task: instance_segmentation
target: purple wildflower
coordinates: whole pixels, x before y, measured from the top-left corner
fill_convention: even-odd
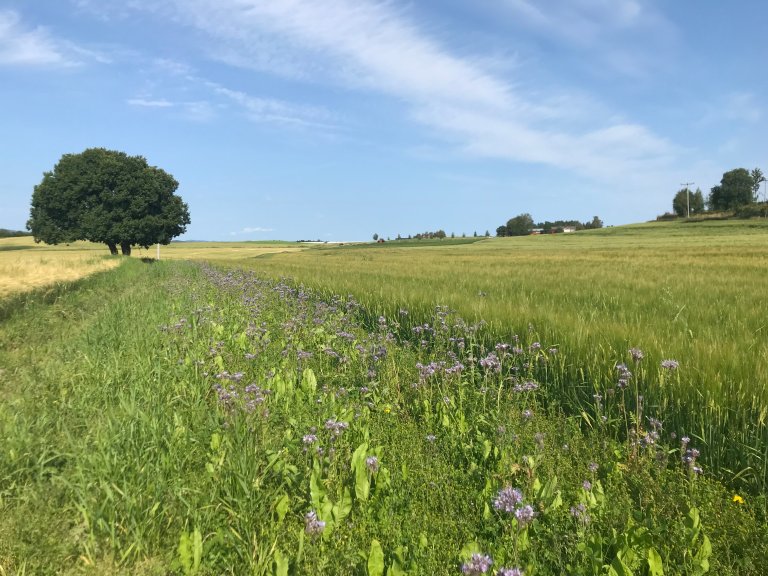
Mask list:
[[[588,480],[584,480],[582,484],[583,489],[588,492],[589,491],[592,489],[592,485],[590,481]]]
[[[523,494],[519,489],[508,486],[499,491],[494,501],[493,505],[496,510],[508,513],[514,513],[517,505],[523,501]]]
[[[661,367],[663,368],[671,371],[676,369],[679,367],[679,363],[675,360],[670,359],[666,359],[661,362]]]
[[[468,563],[462,564],[462,573],[471,576],[478,576],[487,572],[493,563],[492,559],[490,556],[477,553],[473,553]]]
[[[516,509],[514,513],[520,527],[523,528],[533,520],[536,515],[535,511],[531,505],[525,505],[517,509]]]
[[[331,431],[331,435],[335,437],[341,435],[342,431],[348,428],[349,424],[346,422],[339,422],[334,419],[330,419],[325,422],[325,428]]]
[[[324,531],[326,524],[325,522],[318,519],[315,511],[309,511],[305,516],[305,529],[306,533],[312,536],[315,536],[320,534]]]
[[[500,568],[497,572],[497,576],[524,576],[524,571],[520,568],[516,567],[514,568]]]
[[[644,353],[638,348],[634,347],[629,350],[629,353],[634,361],[638,362],[644,358]]]
[[[371,473],[376,473],[379,468],[379,459],[375,456],[368,456],[365,461],[366,466]]]

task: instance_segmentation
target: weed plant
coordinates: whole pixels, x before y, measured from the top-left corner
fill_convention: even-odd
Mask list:
[[[761,574],[768,563],[768,530],[754,498],[726,491],[702,464],[703,444],[666,423],[664,411],[646,409],[645,391],[677,377],[679,366],[652,366],[641,350],[626,350],[627,363],[610,365],[612,385],[595,389],[582,414],[567,415],[556,378],[571,361],[559,347],[539,341],[533,332],[488,344],[480,326],[441,306],[417,324],[408,309],[376,318],[352,297],[321,296],[287,280],[273,281],[242,270],[170,262],[151,265],[128,261],[118,269],[87,280],[54,302],[32,304],[5,319],[0,327],[0,396],[0,574],[366,574],[371,576],[413,574]]]

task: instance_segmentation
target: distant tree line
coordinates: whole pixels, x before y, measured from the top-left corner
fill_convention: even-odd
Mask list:
[[[33,235],[29,232],[12,230],[0,228],[0,238],[19,237],[28,236]]]
[[[672,202],[672,212],[659,217],[659,219],[673,218],[674,216],[683,217],[701,214],[708,210],[712,212],[721,212],[732,211],[738,213],[750,214],[750,210],[745,208],[758,202],[760,187],[766,179],[761,169],[757,168],[750,171],[744,168],[737,168],[724,173],[719,184],[711,188],[706,200],[698,187],[694,193],[687,188],[683,188],[677,191]]]
[[[429,231],[415,234],[414,233],[413,238],[418,239],[442,239],[446,238],[446,233],[443,229],[439,229],[433,232]]]
[[[547,234],[554,233],[563,233],[566,229],[579,230],[602,228],[604,224],[598,216],[594,216],[592,220],[588,222],[581,222],[577,220],[565,220],[547,221],[535,223],[531,215],[527,213],[523,213],[510,219],[504,224],[496,228],[496,233],[497,237],[515,236],[531,235],[534,231]]]

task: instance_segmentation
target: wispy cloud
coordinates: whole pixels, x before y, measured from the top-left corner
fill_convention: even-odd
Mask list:
[[[564,92],[543,99],[526,88],[520,70],[515,70],[516,78],[499,75],[475,59],[456,53],[425,32],[408,10],[392,3],[368,0],[174,0],[172,19],[207,34],[213,53],[229,52],[231,64],[264,68],[276,73],[300,74],[304,82],[327,83],[353,90],[388,95],[407,106],[409,117],[468,154],[545,164],[573,170],[594,177],[612,177],[628,169],[654,168],[668,164],[676,156],[676,147],[644,126],[628,121],[610,121],[611,114],[587,115],[570,105],[570,96]],[[558,7],[576,6],[577,24],[589,32],[591,14],[616,27],[631,26],[645,14],[639,0],[553,0]],[[299,107],[272,100],[252,97],[242,92],[211,84],[214,91],[245,108],[253,119],[322,121],[311,107]],[[538,20],[541,26],[561,25],[531,1],[509,0],[533,22]],[[149,12],[157,10],[146,0],[135,0],[134,5],[144,5]]]
[[[242,91],[232,90],[214,82],[204,81],[205,85],[215,93],[242,107],[245,111],[248,118],[257,122],[274,122],[302,126],[331,127],[331,118],[329,113],[318,107],[303,106],[294,104],[281,100],[257,97],[248,94]]]
[[[263,232],[271,232],[275,230],[273,228],[261,227],[246,227],[238,231],[234,232],[230,232],[231,236],[243,235],[256,233]]]
[[[0,65],[31,66],[43,66],[48,65],[69,66],[78,64],[80,60],[77,56],[78,51],[66,42],[54,38],[45,27],[30,27],[23,24],[18,13],[11,10],[0,10]]]
[[[112,58],[107,54],[99,50],[93,50],[54,35],[49,28],[41,26],[32,26],[24,23],[17,11],[0,9],[0,65],[23,67],[45,67],[68,68],[94,62],[102,64],[112,63]]]
[[[132,98],[127,101],[131,105],[148,107],[186,109],[190,112],[198,108],[205,114],[198,114],[201,118],[208,119],[214,116],[216,108],[220,110],[228,108],[237,110],[249,120],[259,123],[273,123],[298,127],[308,127],[326,129],[336,129],[337,118],[323,107],[306,105],[285,100],[254,95],[241,90],[232,89],[220,83],[211,81],[201,76],[193,66],[183,62],[164,58],[154,60],[149,67],[150,88],[142,92],[140,96]],[[165,91],[173,91],[179,93],[203,93],[205,98],[216,102],[216,107],[207,102],[178,102],[165,98],[154,98],[146,95],[154,93],[158,85],[164,86]]]
[[[154,99],[136,98],[132,98],[127,100],[127,104],[134,106],[152,108],[170,108],[175,106],[174,103],[164,99]]]

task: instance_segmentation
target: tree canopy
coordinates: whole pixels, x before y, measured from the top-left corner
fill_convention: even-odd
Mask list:
[[[709,195],[708,202],[710,210],[732,210],[744,205],[748,204],[754,201],[759,184],[756,180],[755,175],[751,173],[745,168],[738,168],[724,173],[720,184],[712,188]],[[763,177],[761,172],[758,177]]]
[[[175,237],[185,232],[190,219],[187,205],[175,193],[178,183],[172,176],[161,169],[148,164],[145,158],[102,148],[90,148],[81,153],[63,155],[52,171],[45,173],[41,182],[34,188],[30,216],[27,226],[36,240],[52,244],[84,240],[107,244],[112,254],[116,254],[118,244],[123,253],[129,255],[134,244],[146,248],[155,243],[167,244]]]
[[[694,192],[690,192],[689,188],[681,188],[675,195],[672,202],[673,212],[680,217],[684,217],[688,215],[690,206],[690,214],[698,214],[704,211],[704,201],[702,192],[699,188]]]

